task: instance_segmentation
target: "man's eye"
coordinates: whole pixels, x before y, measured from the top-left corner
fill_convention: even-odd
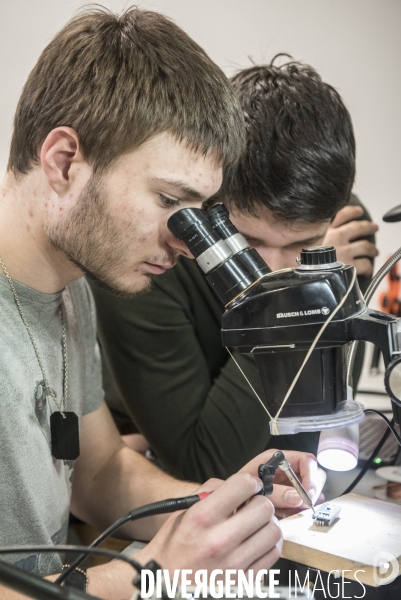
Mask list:
[[[166,196],[162,194],[159,194],[159,196],[161,200],[162,206],[165,208],[169,208],[174,207],[179,205],[179,200],[172,198]]]

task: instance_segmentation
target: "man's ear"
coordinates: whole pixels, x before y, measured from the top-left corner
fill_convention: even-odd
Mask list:
[[[70,186],[71,170],[72,164],[83,160],[80,149],[78,136],[74,129],[67,127],[58,127],[49,133],[42,146],[40,154],[41,165],[46,176],[49,184],[56,193],[62,194]]]

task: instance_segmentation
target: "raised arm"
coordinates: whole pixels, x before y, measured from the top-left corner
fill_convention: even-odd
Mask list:
[[[324,241],[324,245],[332,245],[336,247],[338,259],[346,264],[351,264],[355,266],[357,271],[358,279],[362,291],[365,291],[371,279],[373,271],[373,260],[378,254],[378,250],[375,244],[375,234],[379,227],[372,221],[370,216],[366,209],[355,195],[351,195],[350,203],[338,212],[326,234]]]

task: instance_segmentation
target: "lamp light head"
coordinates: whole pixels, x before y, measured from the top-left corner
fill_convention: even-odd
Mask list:
[[[328,429],[321,432],[317,454],[317,460],[321,466],[330,470],[339,471],[346,471],[351,470],[357,466],[359,451],[359,426],[356,424],[345,427],[333,429]]]

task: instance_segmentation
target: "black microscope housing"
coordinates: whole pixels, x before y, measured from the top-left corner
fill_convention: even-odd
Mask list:
[[[346,293],[352,281],[354,267],[340,264],[332,267],[323,266],[331,263],[315,263],[316,270],[293,269],[274,272],[262,279],[244,294],[230,303],[222,318],[222,341],[225,346],[238,348],[242,353],[249,353],[254,355],[262,381],[267,404],[273,415],[277,412],[312,343],[324,323]],[[347,398],[347,343],[354,340],[372,341],[381,348],[386,362],[390,360],[389,341],[392,337],[392,327],[398,322],[395,317],[371,310],[366,307],[356,279],[346,301],[323,332],[302,373],[290,395],[281,413],[281,417],[331,414],[336,411],[337,406]],[[327,248],[305,249],[301,254],[301,261],[307,262],[306,254],[314,253],[315,259],[323,261]]]
[[[372,342],[378,346],[383,354],[385,365],[400,359],[401,335],[398,318],[367,308],[352,267],[337,261],[334,247],[315,247],[302,250],[297,268],[271,272],[265,263],[266,269],[261,273],[260,261],[257,275],[245,279],[248,287],[231,285],[231,289],[219,294],[226,308],[222,318],[221,336],[223,345],[232,348],[236,348],[242,353],[254,355],[262,382],[265,395],[264,401],[270,413],[274,416],[281,405],[289,387],[300,368],[310,347],[324,324],[348,292],[346,300],[325,328],[280,414],[281,418],[332,415],[347,397],[347,346],[350,341],[359,340]],[[390,393],[396,424],[401,420],[401,402]],[[177,229],[174,222],[178,215],[189,209],[184,209],[170,218],[168,225],[174,234]],[[219,264],[218,269],[223,272],[227,262],[227,271],[232,279],[232,271],[227,258]],[[213,272],[208,274],[208,281],[213,276]]]

